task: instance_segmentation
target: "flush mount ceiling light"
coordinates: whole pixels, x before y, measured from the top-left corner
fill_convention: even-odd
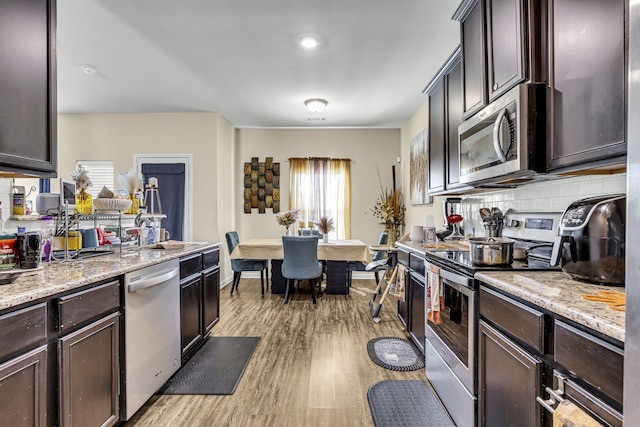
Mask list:
[[[318,45],[318,41],[315,37],[309,36],[303,36],[299,41],[299,43],[303,48],[308,49],[313,49],[317,47]]]
[[[80,66],[81,70],[85,73],[89,75],[95,75],[98,71],[97,67],[87,64],[85,64]]]
[[[328,103],[326,100],[318,98],[311,98],[313,99],[309,99],[304,102],[309,111],[314,113],[318,113],[324,111]]]

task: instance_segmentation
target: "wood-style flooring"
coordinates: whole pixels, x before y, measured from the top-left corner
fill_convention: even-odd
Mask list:
[[[387,379],[426,379],[424,371],[398,372],[385,369],[374,364],[368,356],[366,346],[370,339],[386,336],[408,337],[397,317],[396,300],[388,297],[380,311],[381,322],[377,325],[373,322],[368,303],[375,286],[374,280],[354,280],[350,295],[321,295],[314,306],[306,283],[290,299],[289,304],[283,305],[283,295],[273,295],[268,291],[261,297],[259,279],[241,279],[238,291],[231,297],[227,286],[221,290],[220,320],[210,334],[218,336],[259,336],[261,339],[234,394],[227,396],[177,396],[173,395],[153,396],[126,425],[139,427],[146,426],[373,426],[367,399],[367,389],[375,383]]]

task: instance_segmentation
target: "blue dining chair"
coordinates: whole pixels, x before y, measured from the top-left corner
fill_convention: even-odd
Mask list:
[[[240,280],[242,271],[260,271],[261,281],[261,291],[264,296],[264,274],[268,265],[268,260],[238,259],[230,259],[231,267],[234,273],[230,294],[233,295],[234,288],[237,290]],[[232,231],[225,234],[229,255],[231,254],[239,242],[238,232]]]
[[[360,261],[351,261],[347,263],[348,275],[348,286],[351,287],[352,279],[352,275],[353,271],[367,271],[366,268],[367,264]],[[384,259],[387,255],[386,251],[374,251],[372,257],[372,261],[378,261]],[[386,245],[388,242],[388,233],[384,230],[380,235],[378,241],[378,245]],[[378,270],[368,270],[373,272],[375,277],[376,283],[377,285],[379,282],[379,277]]]
[[[315,287],[316,283],[322,276],[323,268],[317,257],[318,238],[314,236],[282,236],[283,241],[284,257],[281,269],[283,277],[287,279],[285,292],[284,303],[288,303],[289,293],[292,281],[309,280],[311,287],[311,291],[313,304],[316,304]]]

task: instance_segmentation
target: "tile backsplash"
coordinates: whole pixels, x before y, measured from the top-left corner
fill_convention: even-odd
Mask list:
[[[516,188],[493,191],[463,197],[462,208],[465,233],[470,233],[474,227],[478,236],[482,236],[484,232],[479,212],[480,208],[498,207],[504,214],[509,208],[520,212],[562,212],[575,200],[593,196],[622,193],[626,193],[626,173],[610,175],[591,175],[549,180],[520,186]]]

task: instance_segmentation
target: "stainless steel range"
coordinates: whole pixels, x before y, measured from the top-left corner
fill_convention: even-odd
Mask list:
[[[549,263],[553,245],[562,213],[510,213],[506,214],[503,236],[510,237],[528,254],[527,259],[519,259],[507,266],[478,266],[472,263],[468,250],[435,250],[425,252],[425,270],[427,274],[427,281],[425,301],[429,301],[430,296],[429,276],[428,272],[432,271],[431,280],[437,271],[440,280],[439,302],[440,312],[437,317],[427,315],[425,333],[425,361],[427,377],[443,402],[458,427],[476,426],[477,386],[477,331],[479,319],[478,284],[474,278],[476,271],[499,270],[558,270]]]

